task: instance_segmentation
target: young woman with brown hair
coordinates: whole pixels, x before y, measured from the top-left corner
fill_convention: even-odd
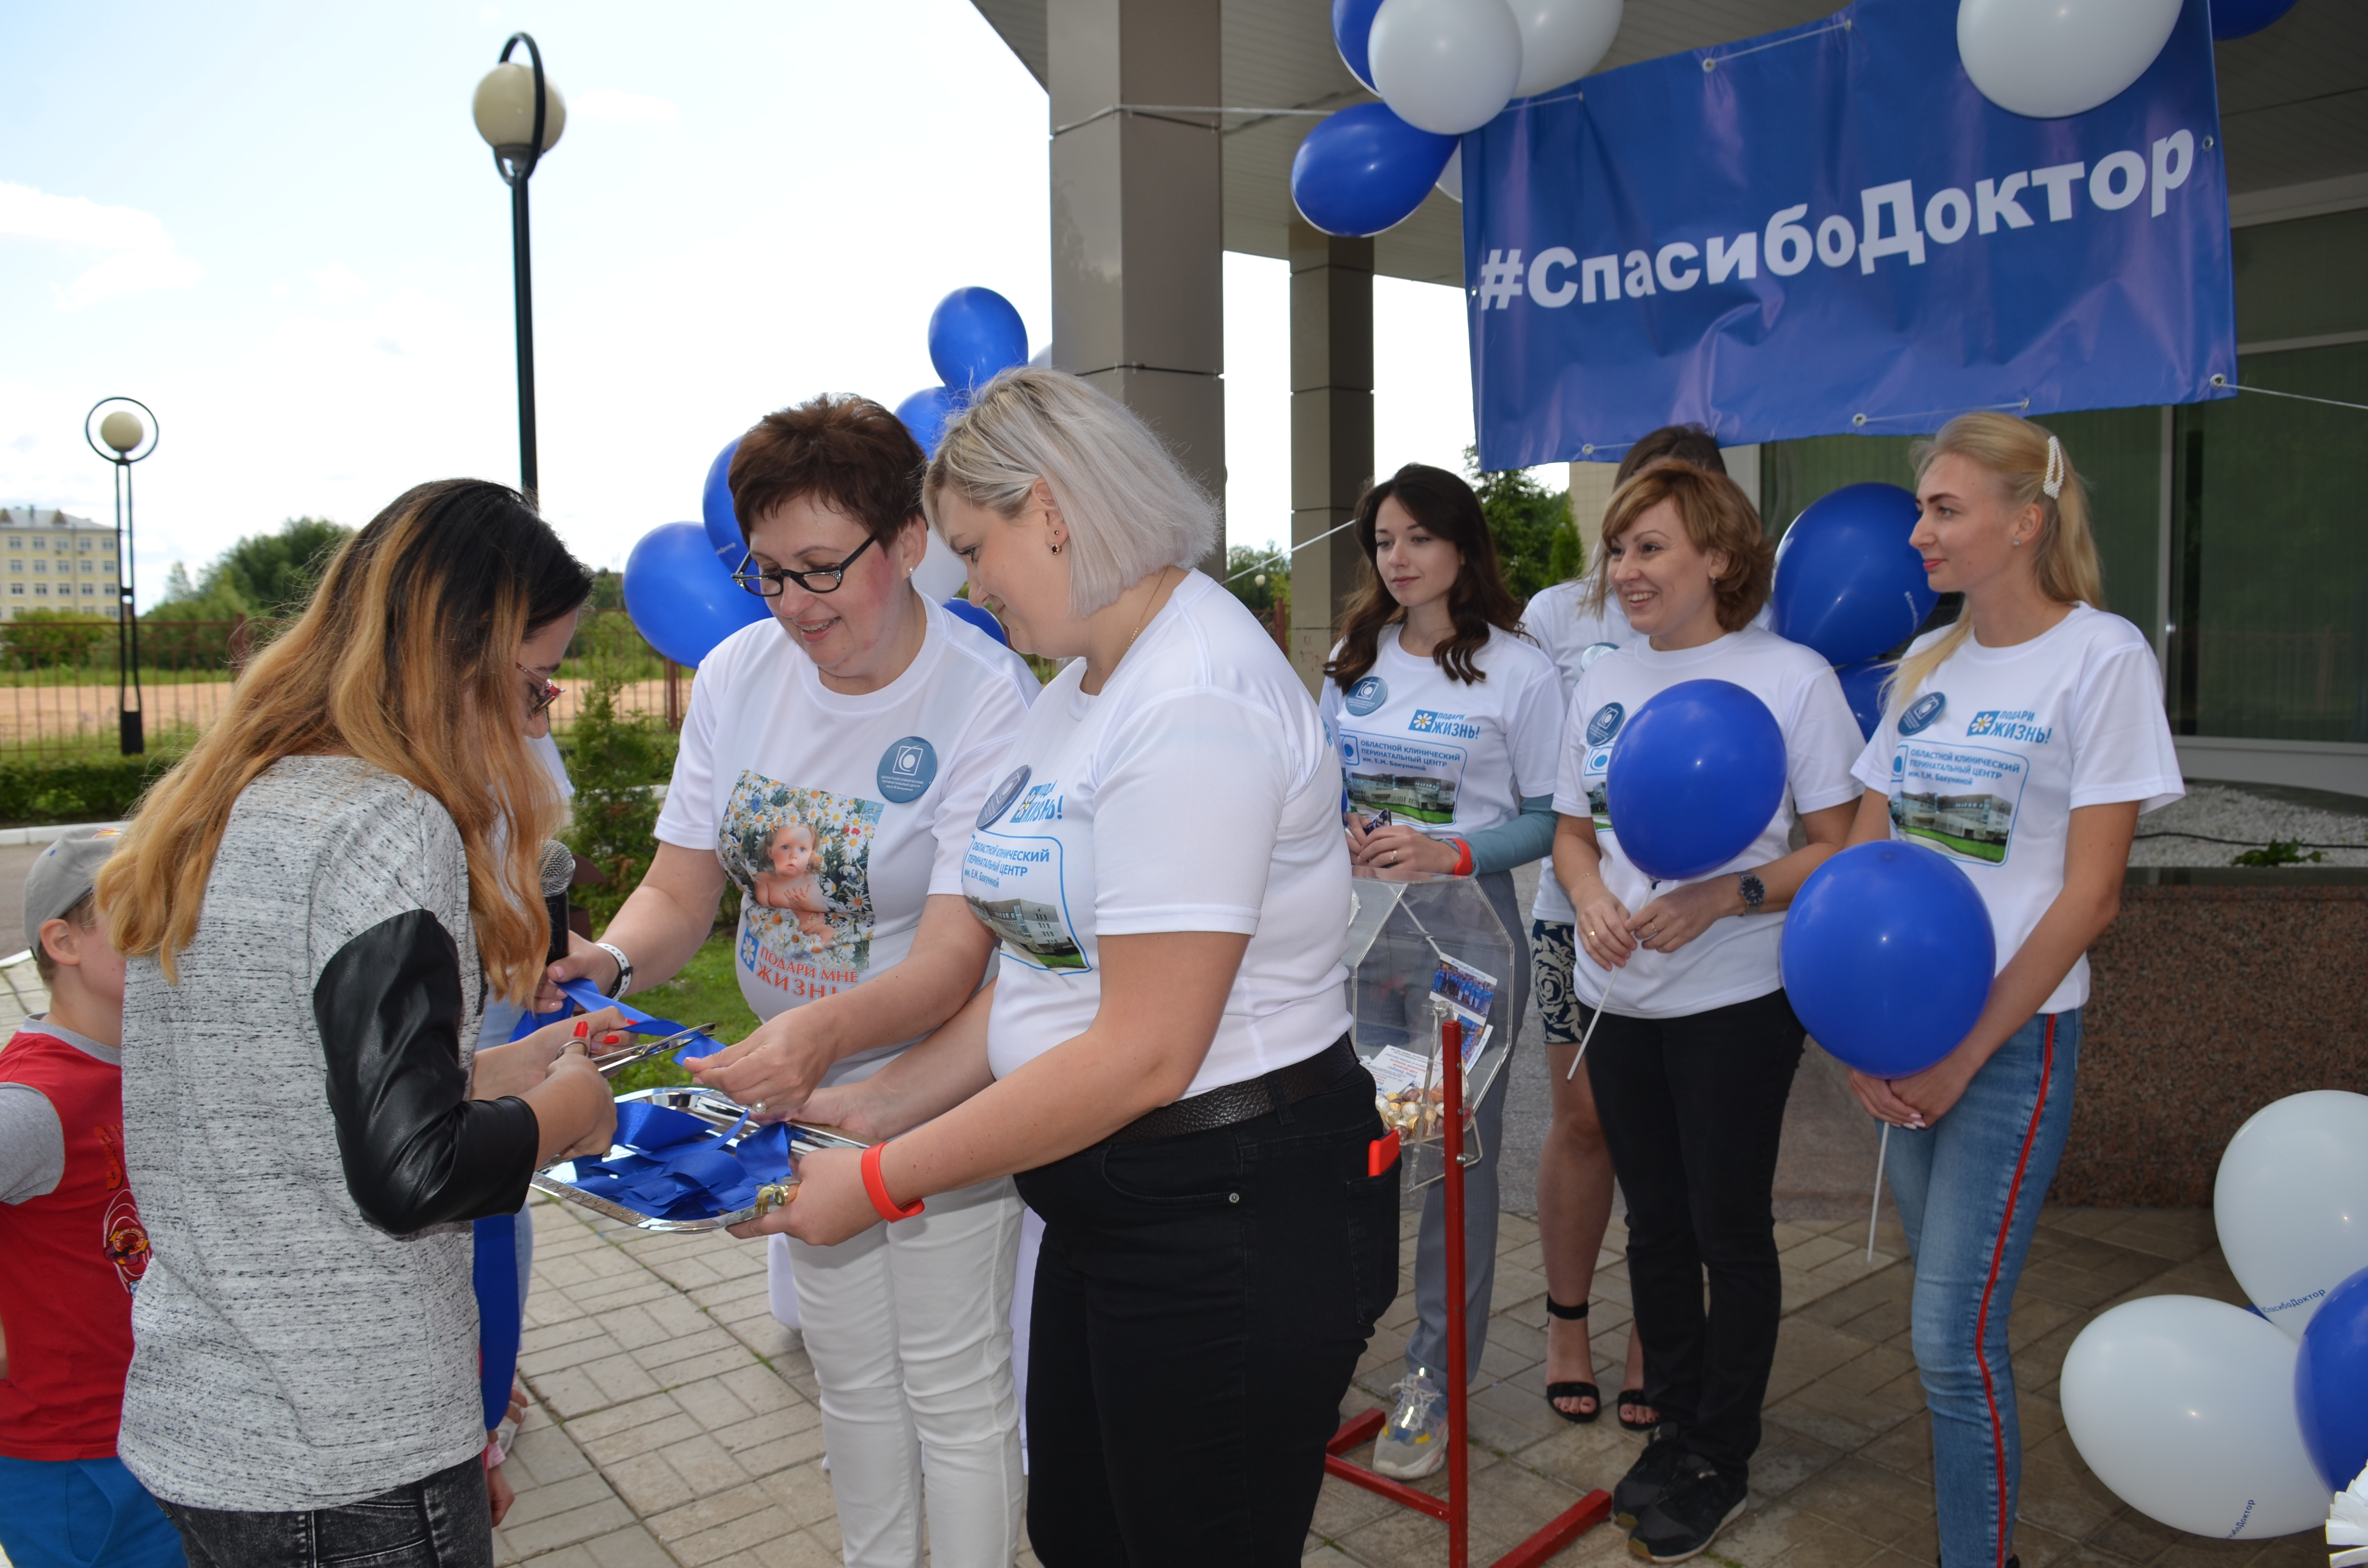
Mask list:
[[[1744,1506],[1782,1307],[1771,1195],[1783,1112],[1805,1037],[1783,994],[1779,958],[1783,910],[1807,876],[1842,846],[1861,789],[1849,774],[1860,734],[1831,669],[1813,652],[1751,625],[1770,590],[1773,553],[1749,501],[1731,480],[1682,463],[1644,471],[1616,494],[1605,521],[1596,593],[1619,604],[1636,637],[1580,676],[1568,714],[1555,801],[1554,871],[1577,910],[1582,1025],[1602,1011],[1584,1062],[1629,1211],[1628,1259],[1633,1306],[1645,1349],[1646,1399],[1663,1419],[1653,1441],[1614,1490],[1615,1517],[1632,1528],[1631,1551],[1660,1563],[1698,1555]],[[1675,886],[1657,885],[1629,859],[1612,829],[1620,803],[1603,794],[1614,742],[1628,718],[1667,687],[1709,678],[1741,686],[1765,704],[1786,739],[1786,786],[1778,810],[1752,845],[1713,874]],[[1796,823],[1807,844],[1787,852]]]
[[[1891,1081],[1852,1073],[1852,1087],[1872,1115],[1893,1125],[1887,1166],[1914,1261],[1913,1346],[1930,1407],[1941,1561],[1950,1568],[2009,1568],[2021,1454],[2007,1327],[2015,1288],[2071,1121],[2089,947],[2114,920],[2136,818],[2185,792],[2161,700],[2161,674],[2142,631],[2105,610],[2084,484],[2055,435],[2016,415],[1975,412],[1953,419],[1918,453],[1919,519],[1911,536],[1934,589],[1965,595],[1960,619],[1913,642],[1887,689],[1885,713],[1854,767],[1867,790],[1850,836],[1854,844],[1898,836],[1949,856],[1980,892],[1994,924],[1998,973],[1983,1014],[1953,1052],[1919,1074]],[[1978,835],[1943,830],[1933,799],[1984,797]]]
[[[484,996],[530,997],[548,946],[535,858],[559,812],[555,786],[523,735],[547,683],[524,672],[556,662],[589,588],[589,574],[515,492],[479,481],[443,481],[407,491],[340,551],[300,619],[237,680],[225,714],[149,793],[97,886],[115,942],[130,960],[123,1005],[125,1155],[154,1250],[132,1314],[136,1352],[125,1390],[120,1453],[176,1519],[192,1564],[267,1568],[338,1554],[391,1566],[491,1562],[469,1219],[518,1210],[533,1170],[560,1157],[605,1151],[616,1119],[609,1087],[571,1037],[617,1021],[608,1011],[493,1051],[472,1051]]]
[[[1552,844],[1551,792],[1564,702],[1554,664],[1521,632],[1519,608],[1502,582],[1493,541],[1474,492],[1453,473],[1413,463],[1370,489],[1358,506],[1356,538],[1372,569],[1349,608],[1319,703],[1344,765],[1349,853],[1357,865],[1474,877],[1505,926],[1514,961],[1499,981],[1491,1022],[1509,1040],[1526,1009],[1529,960],[1511,869],[1543,857]],[[1376,1441],[1374,1466],[1384,1474],[1409,1478],[1430,1474],[1445,1460],[1446,1278],[1443,1187],[1427,1191],[1417,1247],[1417,1313],[1393,1412]],[[1477,1377],[1493,1290],[1503,1105],[1512,1074],[1502,1070],[1474,1114],[1484,1157],[1464,1177],[1467,1369]],[[1580,1384],[1558,1384],[1549,1396],[1574,1392]]]

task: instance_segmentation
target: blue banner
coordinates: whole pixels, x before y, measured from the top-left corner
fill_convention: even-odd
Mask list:
[[[2015,116],[1983,98],[1959,62],[1955,5],[1934,0],[1859,0],[1826,20],[1753,40],[1641,62],[1516,105],[1463,141],[1464,249],[1480,462],[1491,471],[1565,460],[1611,460],[1656,426],[1697,421],[1728,445],[1833,433],[1917,434],[1976,406],[2028,413],[2183,403],[2216,396],[2213,376],[2236,377],[2235,331],[2226,187],[2206,0],[2188,0],[2173,35],[2139,82],[2095,111],[2054,121]]]

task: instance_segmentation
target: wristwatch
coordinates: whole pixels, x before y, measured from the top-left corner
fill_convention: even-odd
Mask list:
[[[1764,904],[1766,891],[1764,884],[1755,873],[1747,871],[1738,875],[1740,892],[1746,905],[1745,914],[1755,914],[1760,912]]]
[[[602,940],[594,944],[597,948],[609,955],[615,961],[618,969],[618,976],[614,984],[603,994],[612,998],[620,997],[630,989],[634,971],[632,962],[620,949]]]

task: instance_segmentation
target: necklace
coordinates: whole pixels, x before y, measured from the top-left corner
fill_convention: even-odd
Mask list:
[[[1112,665],[1113,672],[1117,664],[1121,662],[1155,614],[1159,603],[1159,596],[1167,582],[1167,573],[1174,568],[1163,567],[1156,582],[1153,592],[1146,603],[1146,609]]]

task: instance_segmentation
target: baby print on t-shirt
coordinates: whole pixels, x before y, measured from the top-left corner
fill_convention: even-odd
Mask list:
[[[825,995],[862,981],[869,967],[874,923],[868,865],[883,807],[876,801],[793,786],[745,770],[728,800],[718,833],[719,859],[744,894],[739,960],[760,982],[802,997]]]

